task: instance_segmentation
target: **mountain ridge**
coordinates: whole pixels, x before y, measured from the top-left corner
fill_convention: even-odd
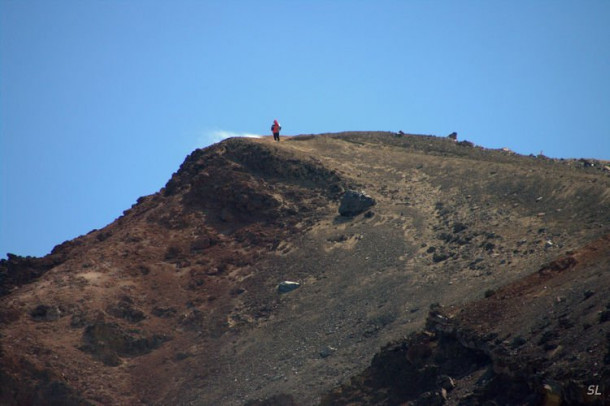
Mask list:
[[[49,256],[39,259],[12,256],[0,263],[2,279],[2,380],[8,388],[0,396],[7,405],[34,402],[36,396],[53,396],[78,404],[242,404],[260,399],[293,399],[294,404],[317,404],[325,393],[365,369],[379,347],[425,327],[431,302],[452,306],[467,303],[533,272],[570,249],[578,249],[610,232],[610,178],[599,162],[564,161],[522,156],[507,151],[487,149],[445,138],[378,132],[352,132],[299,136],[274,143],[267,139],[230,139],[190,154],[160,192],[141,198],[114,223],[56,247]],[[342,217],[336,211],[345,190],[364,190],[378,201],[365,215]],[[301,288],[280,296],[275,288],[281,280],[299,280]]]

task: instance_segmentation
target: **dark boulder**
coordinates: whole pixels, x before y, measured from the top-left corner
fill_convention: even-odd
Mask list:
[[[54,321],[59,320],[62,314],[60,308],[56,306],[51,306],[42,304],[30,311],[30,315],[34,321]]]
[[[376,200],[362,192],[352,191],[354,190],[349,190],[345,192],[342,198],[339,209],[339,212],[341,216],[349,217],[357,215],[365,211],[370,207],[376,204]]]
[[[292,291],[300,287],[300,283],[291,281],[283,281],[278,284],[277,290],[279,294],[286,293],[287,293]]]

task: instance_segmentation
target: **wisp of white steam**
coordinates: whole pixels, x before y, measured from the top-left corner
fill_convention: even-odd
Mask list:
[[[211,138],[215,141],[213,142],[218,142],[227,138],[234,137],[259,138],[262,136],[258,135],[249,133],[239,133],[230,131],[220,130],[215,130],[210,133],[210,138]]]

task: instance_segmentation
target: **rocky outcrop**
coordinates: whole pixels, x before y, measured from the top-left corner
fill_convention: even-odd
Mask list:
[[[38,278],[51,269],[64,261],[63,255],[53,254],[42,258],[27,256],[25,257],[8,253],[6,259],[0,259],[0,297],[10,293],[11,289],[29,283]]]
[[[107,307],[106,311],[109,315],[126,320],[132,323],[136,323],[141,321],[146,318],[146,315],[139,309],[134,306],[132,299],[127,296],[123,296],[116,304],[111,305]]]
[[[610,318],[603,317],[610,304],[593,289],[584,289],[591,277],[608,293],[607,272],[601,273],[610,263],[610,255],[607,250],[610,236],[605,236],[578,251],[542,266],[538,272],[508,285],[483,299],[458,308],[444,308],[438,305],[431,306],[424,330],[385,347],[373,359],[369,368],[323,398],[322,405],[385,405],[389,404],[440,405],[447,403],[463,405],[537,405],[541,404],[566,405],[610,405]],[[544,292],[552,285],[557,291],[574,292],[569,295],[546,298]],[[605,281],[597,279],[604,274]],[[583,324],[575,323],[578,318]]]
[[[108,366],[117,366],[121,364],[121,357],[132,357],[146,354],[161,346],[164,342],[170,339],[169,337],[157,334],[149,336],[138,334],[131,334],[115,323],[98,322],[87,327],[84,332],[82,339],[84,344],[80,349],[83,351],[91,354]]]
[[[36,321],[54,321],[59,320],[62,315],[61,307],[41,304],[34,308],[30,313],[31,318]]]
[[[286,293],[287,293],[292,291],[300,287],[300,283],[292,281],[283,281],[278,284],[277,290],[279,294]]]
[[[532,405],[542,404],[545,398],[545,386],[553,382],[556,394],[560,392],[565,404],[581,404],[584,400],[584,387],[573,380],[567,381],[563,386],[536,373],[536,366],[526,362],[507,346],[497,340],[495,335],[481,335],[460,326],[437,309],[430,311],[426,331],[412,335],[402,342],[389,344],[376,355],[369,368],[346,384],[326,395],[321,402],[321,406],[352,405],[387,405],[391,404],[426,405],[443,405],[450,399],[461,404],[480,405],[484,404],[507,405],[519,404]],[[462,388],[463,383],[477,379],[476,385]],[[602,400],[589,399],[590,404],[602,405]],[[451,396],[454,390],[460,393],[455,397]]]
[[[449,319],[437,309],[430,311],[428,326],[434,328],[412,335],[403,341],[388,344],[374,357],[369,368],[346,384],[336,389],[322,399],[321,406],[340,405],[369,405],[402,404],[406,402],[415,405],[424,405],[443,404],[447,397],[447,393],[455,387],[455,379],[463,378],[490,367],[492,363],[490,357],[481,349],[464,346],[459,340],[455,331],[448,329]],[[436,325],[442,325],[443,329],[437,329]]]
[[[188,208],[205,213],[211,217],[233,226],[260,222],[265,224],[292,221],[295,214],[301,212],[306,213],[328,200],[336,200],[345,188],[344,182],[335,171],[329,170],[314,160],[297,159],[290,154],[273,150],[267,146],[236,139],[232,139],[210,148],[197,150],[188,156],[180,168],[167,183],[163,192],[164,196],[184,195],[184,202]],[[280,184],[291,185],[290,193],[283,195],[282,199],[277,198],[286,187]]]
[[[377,203],[374,199],[363,192],[360,192],[352,190],[347,190],[343,196],[339,208],[339,213],[341,216],[350,217],[355,216],[363,212]]]

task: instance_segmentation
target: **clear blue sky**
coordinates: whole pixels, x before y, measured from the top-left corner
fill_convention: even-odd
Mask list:
[[[298,1],[175,1],[133,0],[111,1],[0,1],[0,259],[7,253],[44,256],[57,244],[110,223],[141,196],[159,191],[191,150],[211,144],[227,134],[267,134],[273,118],[279,119],[286,134],[320,133],[353,130],[391,130],[444,136],[456,130],[461,138],[489,148],[508,147],[523,154],[543,152],[547,156],[610,159],[610,1]]]

